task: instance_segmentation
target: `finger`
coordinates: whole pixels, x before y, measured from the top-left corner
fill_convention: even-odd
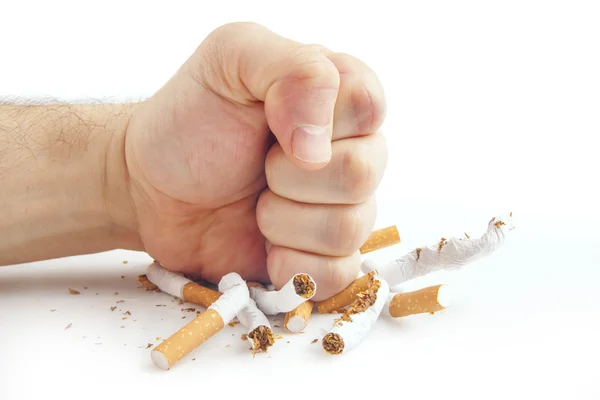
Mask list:
[[[358,275],[360,269],[361,257],[359,251],[347,257],[333,257],[314,254],[279,246],[273,246],[270,250],[267,257],[267,267],[270,280],[277,290],[287,283],[296,273],[307,273],[314,279],[317,286],[317,291],[311,300],[320,301],[328,298],[338,293],[350,284]]]
[[[384,90],[375,72],[362,61],[352,56],[342,53],[332,53],[327,56],[336,67],[340,76],[340,86],[334,112],[333,132],[332,136],[333,140],[370,134],[379,130],[383,123],[387,109]]]
[[[386,168],[388,155],[385,139],[382,134],[377,133],[372,135],[339,140],[332,143],[332,157],[330,163],[325,167],[316,171],[309,171],[298,168],[285,155],[281,147],[277,145],[272,146],[267,155],[265,165],[265,172],[269,188],[278,195],[298,202],[330,204],[355,204],[363,202],[374,194],[382,178]]]
[[[258,226],[261,232],[273,246],[283,246],[309,252],[332,256],[347,256],[353,254],[365,242],[372,230],[376,219],[377,210],[375,196],[369,198],[366,202],[354,205],[336,205],[300,203],[279,196],[269,190],[265,190],[261,195],[257,204],[256,213]]]
[[[336,66],[325,56],[323,47],[304,45],[280,36],[258,24],[248,23],[237,23],[225,25],[213,32],[201,47],[206,63],[210,64],[211,68],[204,68],[206,74],[218,74],[218,90],[245,92],[247,96],[247,101],[264,101],[264,111],[271,130],[279,142],[285,154],[300,168],[315,169],[323,167],[331,158],[331,141],[334,109],[340,82],[340,78]]]

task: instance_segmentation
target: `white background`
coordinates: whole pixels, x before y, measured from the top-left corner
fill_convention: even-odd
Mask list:
[[[224,23],[242,20],[260,22],[283,36],[353,54],[365,61],[377,72],[386,90],[389,112],[384,128],[392,156],[379,192],[378,227],[397,224],[404,242],[375,256],[382,260],[392,259],[420,246],[435,243],[443,236],[482,234],[492,216],[512,211],[516,227],[505,246],[493,256],[454,273],[438,274],[410,284],[415,288],[431,283],[452,282],[460,294],[452,308],[438,314],[380,321],[360,348],[341,357],[326,357],[319,344],[310,344],[331,326],[331,317],[315,315],[305,334],[284,336],[269,354],[253,358],[240,338],[242,327],[227,328],[167,373],[153,366],[146,345],[171,334],[184,323],[180,309],[169,296],[140,290],[136,280],[151,260],[144,254],[117,252],[0,269],[0,400],[30,399],[56,395],[63,399],[204,398],[231,395],[246,398],[311,398],[315,396],[375,396],[412,399],[599,398],[600,302],[597,287],[600,276],[600,253],[597,137],[600,133],[600,10],[596,1],[422,1],[418,2],[282,1],[139,1],[0,1],[0,96],[50,96],[64,99],[145,98],[163,84],[211,30]],[[81,296],[69,296],[68,287],[81,290]],[[126,320],[120,320],[126,310],[133,314]]]

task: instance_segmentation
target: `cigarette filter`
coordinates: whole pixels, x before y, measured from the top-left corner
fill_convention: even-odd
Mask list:
[[[373,231],[365,242],[360,248],[360,253],[364,254],[379,250],[400,243],[400,236],[396,226],[395,225]]]
[[[320,314],[326,314],[339,311],[341,309],[349,305],[355,300],[358,293],[367,289],[374,278],[375,271],[364,275],[354,281],[347,287],[336,295],[317,303],[317,308]]]
[[[307,325],[312,312],[314,306],[313,302],[309,300],[301,304],[291,311],[286,313],[284,319],[284,328],[289,332],[294,333],[298,333],[303,331]]]
[[[148,280],[158,287],[162,291],[178,298],[203,307],[207,308],[222,295],[218,292],[200,285],[181,275],[168,270],[163,267],[158,263],[154,262],[147,268],[147,276]]]
[[[362,272],[367,273],[376,269],[379,275],[388,282],[391,287],[415,278],[420,277],[444,269],[456,269],[490,255],[505,241],[506,229],[513,229],[511,216],[503,218],[497,216],[489,222],[487,232],[479,238],[455,238],[447,239],[443,238],[437,243],[428,247],[418,248],[398,259],[378,267],[372,260],[364,260],[361,266]]]
[[[266,352],[274,343],[274,337],[269,320],[267,318],[263,312],[257,307],[256,303],[253,299],[249,299],[248,305],[238,313],[237,318],[247,331],[247,339],[251,345],[254,353],[261,351]]]
[[[219,284],[219,291],[223,292],[219,299],[210,305],[208,309],[160,344],[151,352],[151,358],[155,365],[164,370],[170,369],[173,365],[213,336],[235,317],[239,312],[247,306],[249,299],[249,293],[246,284],[238,274],[230,273],[222,278]]]
[[[334,355],[345,353],[357,347],[368,334],[381,314],[389,295],[389,285],[383,279],[375,278],[380,284],[376,294],[376,298],[374,303],[363,311],[349,315],[350,321],[341,321],[336,323],[331,331],[323,337],[322,344],[327,353]]]
[[[259,309],[267,315],[274,315],[288,312],[294,309],[304,302],[313,297],[316,292],[317,286],[313,279],[307,274],[296,274],[278,291],[270,291],[261,285],[249,284],[250,297],[256,302]]]
[[[402,293],[390,293],[383,311],[384,315],[396,318],[404,317],[417,314],[432,313],[443,310],[449,307],[451,300],[451,296],[448,285],[437,285],[424,288],[415,291]]]

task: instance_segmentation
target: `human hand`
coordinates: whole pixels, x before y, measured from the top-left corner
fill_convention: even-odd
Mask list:
[[[222,26],[210,34],[168,82],[151,98],[134,110],[126,132],[125,152],[130,194],[144,250],[166,268],[216,282],[226,273],[237,272],[246,280],[271,281],[277,289],[298,272],[310,273],[318,284],[317,301],[339,292],[357,276],[360,266],[359,248],[371,232],[376,216],[375,191],[383,175],[387,159],[386,142],[379,131],[386,109],[383,90],[374,72],[356,58],[313,45],[304,45],[279,36],[259,25],[240,23]]]

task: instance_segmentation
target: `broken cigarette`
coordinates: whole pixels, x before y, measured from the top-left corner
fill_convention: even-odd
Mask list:
[[[398,259],[378,267],[372,260],[364,260],[360,269],[365,273],[377,270],[378,274],[392,286],[400,284],[412,279],[426,275],[440,270],[458,268],[490,255],[505,241],[505,229],[512,230],[512,213],[507,217],[495,217],[488,224],[488,231],[479,238],[472,238],[468,236],[461,238],[442,239],[437,243],[428,247],[418,248]]]
[[[284,319],[283,325],[285,329],[289,332],[294,333],[298,333],[303,331],[307,325],[315,303],[309,300],[298,306],[293,310],[286,313]]]
[[[204,287],[181,275],[166,269],[156,262],[154,262],[147,268],[147,277],[149,281],[158,287],[161,291],[188,302],[207,308],[217,300],[222,295],[214,290]]]
[[[293,310],[301,304],[312,298],[316,292],[317,288],[316,284],[310,275],[301,273],[295,275],[279,290],[267,290],[264,286],[254,283],[248,283],[251,298],[256,301],[258,308],[267,315],[275,315],[281,313],[285,313]]]
[[[250,298],[247,306],[238,313],[237,317],[240,322],[247,330],[247,339],[250,343],[254,353],[259,352],[266,352],[274,343],[274,335],[269,321],[265,315],[257,306],[256,302]]]
[[[360,248],[360,253],[364,254],[379,250],[400,243],[400,236],[397,227],[395,225],[373,231],[365,242]]]
[[[365,242],[360,248],[360,253],[364,254],[372,252],[400,243],[400,236],[396,226],[392,225],[384,228],[373,231]],[[299,306],[295,309],[286,313],[284,321],[284,328],[290,332],[298,333],[304,330],[312,313],[314,304],[307,301]],[[348,305],[355,299],[352,293],[346,292],[338,296],[334,296],[317,304],[320,313],[327,313],[335,311]],[[362,281],[359,278],[358,282],[346,289],[350,291],[355,290],[359,291],[365,289],[366,280]]]
[[[170,369],[173,365],[213,336],[234,318],[240,311],[246,307],[249,301],[249,293],[248,288],[241,276],[235,273],[231,273],[224,276],[219,283],[219,290],[222,294],[208,309],[160,344],[151,352],[151,358],[155,365],[164,370]]]
[[[338,311],[354,302],[358,293],[365,291],[369,286],[374,278],[375,272],[373,271],[358,278],[342,291],[335,295],[327,299],[317,303],[317,308],[320,314],[327,314]]]
[[[448,308],[451,302],[451,294],[448,285],[442,284],[423,288],[415,291],[400,293],[390,293],[387,300],[383,313],[394,318],[404,317],[417,314],[430,313],[434,313]]]
[[[326,352],[333,355],[338,355],[349,351],[357,347],[368,334],[381,314],[387,301],[390,289],[386,281],[377,277],[371,282],[371,286],[359,293],[355,302],[350,306],[348,310],[334,325],[331,331],[324,336],[322,340],[322,345]]]

